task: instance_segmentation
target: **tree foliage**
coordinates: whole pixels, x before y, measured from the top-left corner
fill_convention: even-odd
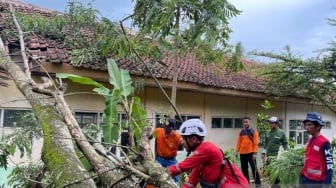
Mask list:
[[[273,62],[266,66],[263,70],[260,75],[266,77],[269,81],[266,87],[266,92],[273,95],[282,96],[291,96],[307,98],[317,103],[327,107],[332,111],[336,113],[336,87],[335,83],[336,79],[336,45],[335,41],[331,41],[324,50],[320,50],[321,52],[317,57],[313,58],[304,59],[292,52],[289,46],[286,46],[281,54],[270,53],[266,52],[254,52],[254,55],[270,58]],[[335,25],[335,19],[329,18],[328,23],[333,26]]]
[[[257,127],[259,135],[259,145],[263,147],[265,143],[265,137],[266,131],[270,129],[269,124],[269,116],[266,112],[274,107],[269,100],[265,100],[264,101],[261,105],[265,112],[259,112],[257,115]]]
[[[194,1],[180,0],[162,1],[148,0],[137,0],[134,10],[134,24],[139,26],[140,32],[151,33],[156,38],[164,40],[171,38],[172,39],[178,38],[180,44],[182,43],[191,48],[199,46],[199,41],[209,44],[212,48],[216,48],[220,47],[225,48],[227,45],[227,41],[232,30],[228,26],[230,19],[240,14],[240,11],[233,5],[225,0],[196,0]]]
[[[231,32],[229,25],[229,20],[236,16],[241,12],[233,5],[226,0],[196,0],[192,1],[186,0],[172,0],[168,1],[160,0],[137,0],[132,17],[135,25],[139,27],[139,33],[160,42],[164,41],[165,45],[174,56],[173,73],[171,97],[172,106],[175,106],[177,91],[177,87],[179,68],[181,60],[186,54],[190,54],[196,56],[197,60],[205,64],[214,63],[222,63],[226,65],[227,59],[230,59],[230,64],[225,68],[233,68],[229,71],[235,71],[242,66],[240,59],[241,57],[241,47],[236,48],[236,52],[231,53],[232,50],[227,41]],[[179,116],[177,109],[175,108],[176,113]],[[233,56],[239,58],[230,58]]]
[[[64,47],[71,50],[71,62],[75,65],[80,65],[86,63],[101,62],[102,64],[106,64],[106,58],[113,56],[115,59],[126,59],[135,62],[139,61],[136,56],[132,53],[132,49],[136,49],[140,55],[148,58],[157,59],[161,57],[161,47],[154,41],[130,30],[126,30],[126,35],[120,26],[117,22],[110,21],[107,17],[99,17],[99,11],[95,9],[89,4],[85,6],[78,2],[70,1],[68,5],[68,11],[63,14],[54,13],[50,16],[42,16],[39,14],[27,15],[23,13],[18,13],[17,17],[24,31],[30,31],[25,33],[25,36],[29,38],[30,34],[34,34],[51,39],[54,39],[58,42],[63,43]],[[5,38],[10,38],[17,37],[17,34],[5,29],[2,33]]]
[[[90,78],[71,74],[62,73],[58,73],[55,75],[59,78],[66,78],[71,80],[76,83],[85,84],[96,86],[97,87],[92,90],[105,97],[105,107],[103,119],[104,126],[103,130],[104,138],[104,142],[108,144],[116,143],[119,137],[120,131],[122,129],[127,129],[132,136],[135,132],[135,137],[139,139],[140,137],[141,131],[148,123],[146,120],[147,117],[146,112],[141,106],[139,97],[131,96],[132,92],[133,94],[132,81],[129,72],[125,70],[118,68],[114,60],[108,59],[108,65],[109,81],[113,89],[111,90],[102,84],[95,81]],[[123,127],[120,127],[119,122],[118,113],[119,115],[118,106],[122,107],[123,111],[126,115],[127,120]],[[131,141],[130,146],[135,147],[134,142]]]
[[[0,167],[7,169],[7,164],[9,157],[15,154],[15,152],[19,151],[21,158],[25,155],[30,156],[32,152],[32,143],[34,139],[38,139],[42,137],[42,132],[41,128],[38,124],[32,112],[26,112],[28,113],[21,114],[15,123],[15,132],[2,136],[0,142]]]
[[[206,1],[198,0],[194,1],[180,0],[165,1],[145,0],[137,0],[134,10],[134,25],[139,26],[139,32],[149,36],[160,41],[171,41],[165,45],[170,51],[178,49],[178,54],[183,56],[186,53],[191,53],[195,55],[200,62],[207,64],[211,62],[217,62],[225,63],[231,56],[239,58],[237,59],[232,59],[231,62],[240,63],[241,54],[241,44],[236,49],[232,49],[228,42],[229,36],[232,31],[229,27],[229,21],[241,13],[236,7],[226,0],[204,0]],[[231,71],[236,71],[236,69],[232,69]]]
[[[292,149],[292,148],[287,151],[285,151],[278,156],[276,157],[270,157],[269,162],[270,160],[270,164],[266,166],[265,172],[264,172],[267,177],[269,177],[269,181],[271,185],[272,184],[278,179],[280,180],[281,184],[281,185],[288,186],[298,185],[301,173],[300,173],[303,166],[304,158],[304,154],[305,148],[301,147],[302,148]]]
[[[228,24],[229,19],[237,15],[239,11],[232,5],[226,1],[175,1],[165,2],[144,1],[142,6],[137,5],[135,10],[139,11],[147,5],[163,5],[161,10],[154,12],[160,18],[151,23],[146,20],[134,21],[138,23],[144,22],[139,33],[134,34],[106,18],[96,18],[97,11],[91,8],[86,9],[79,4],[69,3],[69,12],[64,14],[55,14],[48,18],[38,15],[19,15],[19,21],[22,25],[26,38],[33,34],[63,42],[63,47],[71,49],[71,62],[76,66],[85,63],[100,62],[105,66],[106,60],[112,56],[117,59],[124,59],[134,62],[144,57],[153,62],[162,57],[161,49],[168,51],[177,47],[181,49],[187,46],[195,46],[197,50],[196,54],[208,60],[213,59],[220,61],[224,59],[226,44],[230,31]],[[140,140],[139,154],[125,162],[117,158],[111,160],[104,149],[100,150],[95,142],[84,137],[62,97],[61,91],[56,87],[51,91],[47,90],[42,92],[27,83],[21,90],[30,99],[35,113],[44,131],[44,147],[42,157],[53,181],[50,186],[75,186],[88,185],[93,183],[92,179],[86,171],[73,173],[77,168],[84,169],[74,151],[72,141],[63,139],[69,137],[73,138],[78,147],[88,160],[93,168],[95,175],[99,176],[104,185],[112,186],[131,181],[128,185],[135,186],[138,181],[142,179],[149,180],[150,176],[158,178],[152,182],[161,187],[171,187],[175,185],[161,167],[151,160],[148,144],[148,139]],[[133,138],[133,132],[139,140],[141,131],[145,132],[144,139],[149,131],[144,127],[147,123],[145,110],[140,107],[140,99],[130,96],[132,90],[130,77],[128,73],[118,69],[115,63],[107,63],[113,90],[107,89],[103,85],[88,78],[83,78],[72,75],[63,75],[64,78],[69,78],[80,83],[94,85],[96,92],[104,96],[106,101],[106,106],[104,122],[104,137],[108,144],[116,141],[120,128],[117,124],[116,107],[120,103],[128,118],[126,128],[131,131],[130,138]],[[11,66],[12,61],[5,59],[1,66],[11,73],[11,77],[15,79],[14,71],[28,81],[21,73],[16,66]],[[51,100],[47,104],[28,96],[35,92]],[[4,38],[19,37],[16,32],[12,32],[5,29],[2,33]],[[157,29],[158,33],[149,36],[143,26],[152,26]],[[173,21],[174,27],[167,26],[166,19]],[[2,57],[7,57],[5,50],[1,50]],[[241,55],[240,46],[237,51],[237,55]],[[141,163],[143,167],[132,166]],[[170,45],[173,38],[175,45]],[[17,175],[24,171],[17,170]],[[67,160],[59,160],[66,156]],[[162,8],[169,9],[166,13]],[[59,132],[62,138],[57,137]],[[71,161],[74,165],[66,163]],[[173,17],[168,16],[173,13]]]
[[[336,89],[335,84],[336,74],[335,63],[336,51],[332,50],[328,54],[321,58],[312,58],[304,60],[293,55],[289,47],[286,47],[286,51],[282,54],[264,53],[257,53],[259,55],[275,59],[277,61],[266,66],[261,75],[267,77],[269,81],[266,86],[266,92],[273,95],[282,96],[289,96],[309,98],[311,100],[327,107],[332,111],[336,113]]]

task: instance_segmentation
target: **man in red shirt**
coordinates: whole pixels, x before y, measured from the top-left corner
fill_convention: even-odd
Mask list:
[[[324,124],[321,117],[318,113],[314,112],[310,112],[306,114],[306,118],[303,122],[308,133],[311,135],[306,146],[305,157],[304,165],[301,172],[300,184],[304,185],[301,187],[332,187],[333,168],[334,168],[332,151],[330,142],[327,138],[320,134],[321,129]]]
[[[238,187],[243,188],[249,187],[249,184],[244,176],[234,164],[227,159],[225,157],[221,150],[214,144],[203,139],[206,135],[206,128],[203,122],[199,119],[189,119],[182,124],[179,131],[183,138],[183,144],[189,155],[193,151],[193,155],[180,162],[175,165],[168,167],[168,169],[171,175],[174,176],[186,171],[191,170],[187,181],[181,188],[187,188],[196,187],[199,182],[202,188],[210,187],[227,188],[233,188]]]
[[[163,167],[167,167],[171,165],[175,165],[177,162],[176,157],[178,148],[182,145],[182,138],[180,134],[179,134],[175,131],[176,121],[175,119],[170,119],[164,123],[163,127],[161,127],[155,128],[154,133],[156,140],[156,161],[158,161]],[[179,176],[175,176],[174,178],[175,182],[179,183]]]

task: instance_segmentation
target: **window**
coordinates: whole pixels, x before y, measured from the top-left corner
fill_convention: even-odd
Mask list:
[[[3,127],[19,127],[21,126],[17,124],[20,120],[20,119],[25,113],[30,112],[32,111],[30,110],[25,110],[9,109],[4,109],[3,123]]]
[[[127,119],[127,115],[124,113],[118,113],[118,123],[120,128],[120,132],[117,143],[125,147],[120,147],[112,146],[110,149],[111,152],[118,156],[119,156],[123,157],[125,152],[126,155],[129,151],[128,147],[130,142],[130,138],[128,129],[125,124],[125,120]]]
[[[303,122],[303,120],[289,120],[289,139],[297,144],[303,145],[307,142],[309,135],[305,130]]]
[[[212,118],[212,128],[221,128],[221,124],[222,118]]]
[[[223,128],[233,128],[234,125],[233,122],[234,119],[232,118],[224,118],[223,120],[224,124],[223,122]]]
[[[324,121],[324,127],[323,125],[322,129],[331,129],[331,122],[329,121]]]
[[[98,125],[98,117],[99,113],[89,112],[75,112],[75,117],[77,121],[79,126],[82,128],[91,124],[92,124]]]
[[[242,128],[243,126],[242,122],[242,118],[226,117],[213,117],[212,119],[212,123],[211,127],[214,128]]]
[[[289,120],[289,136],[290,140],[294,141],[297,144],[306,144],[306,143],[308,139],[309,135],[305,129],[305,127],[303,121],[304,120]],[[324,129],[331,129],[331,122],[329,121],[324,121],[325,126],[321,127]]]

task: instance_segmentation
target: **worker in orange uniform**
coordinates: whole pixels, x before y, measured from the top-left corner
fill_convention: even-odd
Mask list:
[[[166,167],[177,164],[177,158],[176,160],[177,152],[179,147],[182,146],[182,138],[180,134],[175,131],[176,124],[176,120],[174,119],[170,119],[164,123],[163,127],[161,127],[155,128],[154,133],[153,133],[156,139],[156,161],[157,161],[164,167]],[[176,183],[179,183],[179,176],[175,176],[174,179]]]
[[[244,128],[239,132],[237,140],[236,149],[236,153],[241,155],[240,156],[241,168],[244,175],[249,182],[248,164],[251,164],[250,165],[255,183],[256,188],[262,187],[261,186],[261,182],[259,174],[257,168],[256,158],[258,150],[259,135],[257,130],[253,129],[251,126],[251,118],[249,117],[244,117],[243,120],[243,124]]]

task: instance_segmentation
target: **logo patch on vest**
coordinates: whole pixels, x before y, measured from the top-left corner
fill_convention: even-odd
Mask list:
[[[320,149],[320,147],[316,145],[314,145],[313,149],[317,151],[321,150]]]

